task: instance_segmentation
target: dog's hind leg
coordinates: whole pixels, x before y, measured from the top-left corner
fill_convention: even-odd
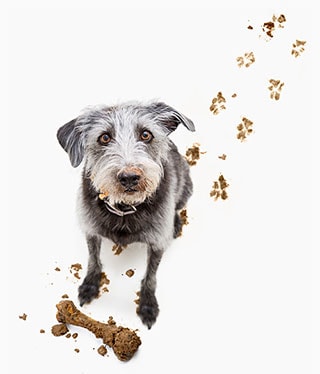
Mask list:
[[[87,235],[86,237],[89,253],[88,270],[85,278],[82,284],[79,288],[78,298],[81,306],[86,303],[88,303],[93,299],[98,296],[100,284],[102,267],[100,259],[101,237],[99,236]]]
[[[137,311],[137,313],[144,324],[150,329],[155,322],[157,317],[159,313],[159,309],[157,300],[155,296],[156,284],[156,273],[161,260],[163,254],[163,250],[155,247],[149,244],[148,248],[148,252],[147,267],[145,276],[141,282],[141,286],[139,298],[139,305]]]

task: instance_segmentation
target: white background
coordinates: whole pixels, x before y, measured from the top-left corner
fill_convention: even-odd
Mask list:
[[[319,47],[313,24],[318,21],[309,7],[294,7],[292,2],[268,2],[268,6],[226,4],[222,9],[215,1],[205,5],[180,2],[157,6],[105,1],[90,6],[80,2],[68,6],[31,4],[24,6],[11,4],[6,14],[7,68],[7,119],[3,125],[2,151],[6,157],[3,181],[7,188],[4,198],[7,236],[4,246],[3,278],[6,339],[7,361],[1,373],[98,373],[159,373],[188,370],[222,374],[317,373],[318,355],[318,272],[315,242],[311,230],[315,193],[313,189],[316,139],[313,127],[312,104],[315,99],[312,85],[318,74],[313,63]],[[72,169],[67,156],[56,140],[56,129],[76,116],[86,105],[158,98],[175,107],[194,121],[197,131],[191,134],[181,126],[172,136],[182,154],[196,141],[205,153],[191,171],[194,182],[194,194],[188,205],[189,225],[184,228],[183,236],[174,241],[166,253],[159,269],[157,295],[161,312],[151,331],[142,325],[136,314],[134,300],[145,269],[145,247],[133,244],[118,257],[111,252],[112,242],[103,243],[102,258],[104,269],[110,280],[109,292],[81,309],[96,319],[107,321],[110,314],[120,324],[137,330],[143,342],[134,358],[126,363],[119,362],[110,348],[105,358],[96,353],[101,342],[86,330],[70,327],[71,332],[79,332],[78,338],[53,337],[50,330],[55,321],[55,305],[66,292],[77,305],[77,288],[81,283],[70,272],[70,264],[81,263],[84,269],[80,274],[84,278],[87,261],[87,248],[78,224],[75,203],[82,168]],[[230,184],[226,201],[214,201],[209,195],[213,181],[218,179],[221,172]],[[266,41],[260,25],[283,13],[287,17],[283,29],[277,29],[272,40]],[[253,132],[243,144],[236,138],[238,125],[243,116],[253,120]],[[211,100],[220,91],[225,96],[227,109],[215,117],[209,110]],[[270,100],[269,79],[279,79],[285,83],[279,101]],[[249,68],[238,68],[236,57],[252,51],[257,59]],[[297,39],[307,41],[304,52],[296,59],[291,54],[292,45]],[[135,269],[135,275],[129,279],[124,273],[129,268]],[[28,314],[26,322],[18,318],[24,313]],[[223,152],[228,156],[225,161],[218,158]]]

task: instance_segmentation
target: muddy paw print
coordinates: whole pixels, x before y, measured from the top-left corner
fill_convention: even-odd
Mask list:
[[[268,82],[272,84],[267,88],[271,91],[270,94],[270,98],[275,100],[279,100],[280,99],[280,95],[283,87],[284,86],[284,82],[279,81],[281,80],[270,79]]]
[[[297,41],[294,44],[293,42],[291,54],[296,58],[300,56],[304,51],[305,49],[304,47],[306,43],[306,41],[295,40]]]
[[[215,115],[219,114],[221,110],[225,110],[226,109],[225,102],[226,104],[226,99],[223,97],[222,92],[218,92],[217,96],[216,97],[212,99],[212,103],[210,107],[210,111]]]
[[[236,58],[239,67],[245,66],[247,68],[255,62],[255,57],[253,53],[254,52],[249,52],[251,53],[246,53],[242,56],[237,57],[237,60]]]
[[[237,137],[241,142],[245,140],[253,131],[252,127],[253,123],[252,121],[245,117],[244,118],[243,116],[242,121],[237,127],[238,132]]]
[[[192,166],[196,165],[198,160],[200,159],[200,155],[203,154],[207,153],[205,152],[201,152],[200,149],[200,144],[198,143],[194,143],[193,145],[186,150],[185,157],[189,165]]]
[[[218,181],[214,181],[212,188],[212,189],[210,192],[210,196],[215,198],[214,199],[216,200],[220,198],[225,201],[228,197],[228,193],[227,195],[226,189],[229,185],[223,175],[221,174],[218,179]]]
[[[262,30],[265,36],[266,40],[269,40],[274,37],[274,33],[276,29],[283,28],[284,28],[284,24],[286,21],[286,17],[282,14],[279,16],[273,15],[271,21],[265,22],[262,27]]]

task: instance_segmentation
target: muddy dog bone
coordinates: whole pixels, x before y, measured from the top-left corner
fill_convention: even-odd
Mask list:
[[[103,343],[111,347],[119,360],[124,361],[130,360],[141,344],[141,340],[134,331],[121,326],[117,326],[113,319],[109,319],[108,324],[94,320],[78,310],[72,301],[68,300],[61,300],[56,306],[58,311],[56,317],[58,322],[77,326],[85,328],[92,332],[97,338],[102,338]]]

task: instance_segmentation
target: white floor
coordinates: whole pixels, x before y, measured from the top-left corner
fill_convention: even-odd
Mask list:
[[[312,334],[319,325],[312,317],[312,256],[312,164],[315,160],[311,147],[318,140],[312,132],[312,82],[315,78],[312,63],[316,49],[311,9],[269,5],[264,8],[177,7],[169,9],[149,7],[61,8],[17,8],[9,11],[9,107],[8,135],[2,142],[9,159],[6,194],[8,231],[3,268],[7,295],[2,301],[7,313],[4,323],[8,331],[6,344],[8,361],[2,373],[155,373],[195,371],[202,365],[207,373],[232,374],[238,373],[253,374],[316,373],[318,342],[312,343]],[[159,270],[157,294],[161,310],[156,325],[150,330],[143,326],[135,313],[136,292],[145,269],[145,247],[134,244],[117,257],[111,252],[112,242],[103,243],[102,262],[109,281],[109,292],[81,309],[93,318],[106,322],[111,314],[119,324],[138,330],[143,345],[129,363],[120,362],[110,348],[105,358],[96,353],[101,342],[88,332],[71,326],[70,331],[79,333],[77,339],[53,336],[49,330],[55,322],[56,304],[65,293],[77,304],[77,289],[81,282],[70,271],[71,264],[80,263],[83,267],[80,277],[84,276],[87,264],[87,248],[77,222],[75,204],[81,169],[73,169],[55,137],[58,128],[76,116],[85,105],[103,103],[110,104],[125,100],[148,100],[155,98],[162,100],[178,109],[194,121],[197,131],[192,134],[181,126],[172,136],[182,153],[197,141],[204,154],[191,170],[194,183],[194,194],[188,206],[189,224],[165,254]],[[209,196],[213,183],[222,173],[229,184],[228,199],[215,201]],[[260,25],[283,13],[287,19],[282,28],[276,27],[273,38],[267,38]],[[244,116],[252,121],[253,133],[242,143],[237,138],[237,128]],[[226,109],[214,116],[209,109],[212,100],[219,92],[224,95]],[[270,78],[284,82],[279,101],[270,99]],[[237,58],[251,52],[255,55],[255,62],[247,68],[238,66]],[[290,53],[296,40],[306,41],[303,52],[296,58]],[[124,274],[131,267],[136,272],[131,279]],[[25,321],[18,317],[24,313],[28,316]],[[312,349],[316,354],[312,364]],[[226,160],[218,158],[226,153]]]

